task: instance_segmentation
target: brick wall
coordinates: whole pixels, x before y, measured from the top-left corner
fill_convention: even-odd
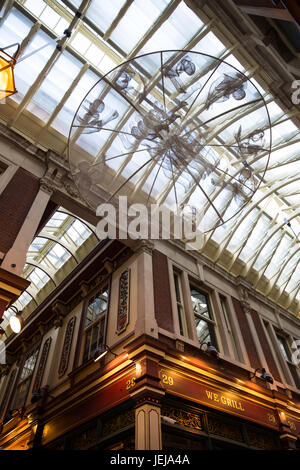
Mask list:
[[[153,252],[153,267],[154,289],[154,293],[155,313],[158,326],[162,328],[171,332],[174,332],[172,312],[171,296],[169,279],[168,262],[167,257],[163,254],[155,250]]]
[[[261,367],[261,362],[259,358],[248,322],[246,315],[239,300],[232,297],[232,301],[236,312],[240,328],[248,355],[251,366],[256,369]]]
[[[19,168],[12,179],[4,190],[0,197],[0,252],[6,253],[12,246],[18,233],[21,228],[31,206],[36,196],[39,189],[39,180],[23,169]]]

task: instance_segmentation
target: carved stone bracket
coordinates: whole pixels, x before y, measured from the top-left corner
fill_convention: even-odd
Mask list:
[[[67,305],[62,302],[58,300],[56,300],[52,306],[52,310],[56,315],[60,315],[64,317],[65,316],[67,315],[68,311]]]
[[[53,324],[55,328],[55,329],[59,328],[63,325],[64,317],[60,315],[58,316],[54,319]]]
[[[151,255],[153,255],[152,254],[154,247],[154,243],[150,240],[139,240],[132,248],[133,250],[136,254],[147,253]]]
[[[108,260],[104,262],[104,267],[109,275],[110,274],[112,273],[114,269],[114,264],[110,261]]]
[[[89,286],[87,282],[82,282],[81,284],[80,282],[81,297],[84,298],[87,296],[90,291],[90,290]]]
[[[51,196],[53,193],[53,187],[51,187],[49,183],[48,183],[43,179],[41,179],[40,182],[40,189],[47,194]]]
[[[10,366],[7,364],[0,364],[0,376],[4,376],[8,375],[9,369],[10,371]]]
[[[53,322],[53,324],[55,328],[56,329],[62,326],[63,324],[64,319],[68,312],[68,310],[67,305],[58,300],[56,300],[52,306],[52,311],[54,312],[55,316]]]
[[[57,164],[53,161],[53,156],[48,157],[48,166],[47,171],[43,178],[40,181],[40,187],[45,191],[51,194],[56,190],[66,192],[73,198],[80,200],[82,202],[84,202],[81,197],[75,184],[73,180],[69,175],[69,169],[64,166]]]
[[[247,283],[249,282],[243,280],[243,282],[239,277],[237,278],[238,286],[237,284],[238,289],[239,299],[243,309],[245,313],[249,313],[251,311],[251,307],[249,299],[249,290],[251,287],[250,283]]]

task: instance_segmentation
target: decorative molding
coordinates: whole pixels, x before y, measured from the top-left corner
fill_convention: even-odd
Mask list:
[[[245,313],[250,313],[251,311],[251,306],[249,300],[249,292],[247,288],[243,285],[240,283],[238,283],[238,289],[239,299],[243,309]]]
[[[89,293],[90,292],[89,285],[88,283],[84,281],[85,282],[80,283],[80,291],[81,289],[80,295],[81,293],[81,298],[85,298]]]
[[[242,432],[242,428],[239,423],[230,422],[229,420],[225,420],[220,417],[215,416],[214,414],[209,413],[207,414],[208,430],[209,434],[213,434],[229,439],[239,442],[244,442],[244,437]]]
[[[63,325],[64,317],[60,315],[59,315],[53,319],[53,325],[55,329],[59,328]]]
[[[118,303],[117,322],[117,333],[119,334],[125,331],[129,322],[130,298],[130,269],[126,269],[121,275],[119,281],[119,299]]]
[[[154,242],[150,240],[139,240],[132,248],[132,249],[136,254],[147,253],[151,255],[154,249]]]
[[[203,430],[203,420],[204,414],[196,412],[191,412],[181,409],[176,408],[172,408],[168,406],[163,406],[161,414],[165,416],[175,420],[178,425],[184,426],[199,430]]]
[[[114,268],[114,264],[110,261],[108,261],[108,260],[104,262],[104,267],[109,275],[110,274],[113,272]]]
[[[11,367],[7,364],[0,364],[0,377],[8,375],[10,368]]]
[[[44,372],[47,359],[52,339],[50,336],[45,342],[43,348],[39,364],[35,380],[33,387],[33,392],[37,392],[40,388]]]
[[[53,187],[43,179],[41,179],[40,182],[40,190],[41,190],[47,194],[51,196],[52,196],[53,192]]]
[[[62,180],[62,184],[64,188],[70,196],[77,199],[82,200],[77,189],[73,181],[66,177],[65,176]]]
[[[60,315],[64,317],[65,316],[66,316],[69,311],[68,308],[67,304],[64,303],[59,300],[57,300],[53,303],[52,307],[52,311],[58,316]]]
[[[41,337],[43,337],[46,332],[46,324],[42,322],[38,322],[38,330]]]
[[[72,344],[72,341],[76,319],[74,315],[69,321],[67,325],[62,351],[60,363],[58,373],[60,378],[66,371],[68,366],[69,357]]]
[[[102,435],[107,436],[116,432],[122,429],[131,425],[135,424],[135,413],[133,409],[131,409],[109,419],[103,423]]]

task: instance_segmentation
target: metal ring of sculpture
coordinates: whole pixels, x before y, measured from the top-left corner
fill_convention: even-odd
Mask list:
[[[250,201],[261,183],[268,166],[272,142],[270,118],[265,100],[255,84],[243,73],[219,58],[193,51],[160,51],[136,57],[118,66],[99,80],[86,95],[77,109],[70,129],[68,147],[70,169],[81,196],[94,210],[101,203],[115,200],[115,196],[126,195],[129,201],[147,204],[159,203],[179,212],[185,207],[202,210],[201,220],[197,220],[203,232],[209,232],[233,217]]]

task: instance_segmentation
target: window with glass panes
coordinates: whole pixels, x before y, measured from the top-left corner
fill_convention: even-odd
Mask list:
[[[40,348],[36,348],[33,353],[31,353],[29,357],[27,357],[23,365],[21,372],[19,376],[18,383],[14,397],[11,409],[17,409],[23,407],[25,404],[31,381],[34,371],[38,355],[39,349]]]
[[[196,326],[197,334],[200,344],[210,342],[214,347],[218,348],[216,336],[215,331],[215,325],[208,295],[195,286],[190,283],[190,292]]]
[[[300,380],[299,373],[297,369],[297,367],[292,360],[292,357],[291,352],[286,339],[282,336],[278,334],[276,334],[282,356],[283,356],[287,364],[294,381],[295,382],[295,386],[300,389]]]
[[[104,344],[105,334],[105,330],[106,320],[108,308],[108,286],[105,286],[101,291],[93,296],[88,300],[86,313],[85,324],[85,341],[83,357],[83,362],[84,362],[91,358],[98,347],[102,344]]]

